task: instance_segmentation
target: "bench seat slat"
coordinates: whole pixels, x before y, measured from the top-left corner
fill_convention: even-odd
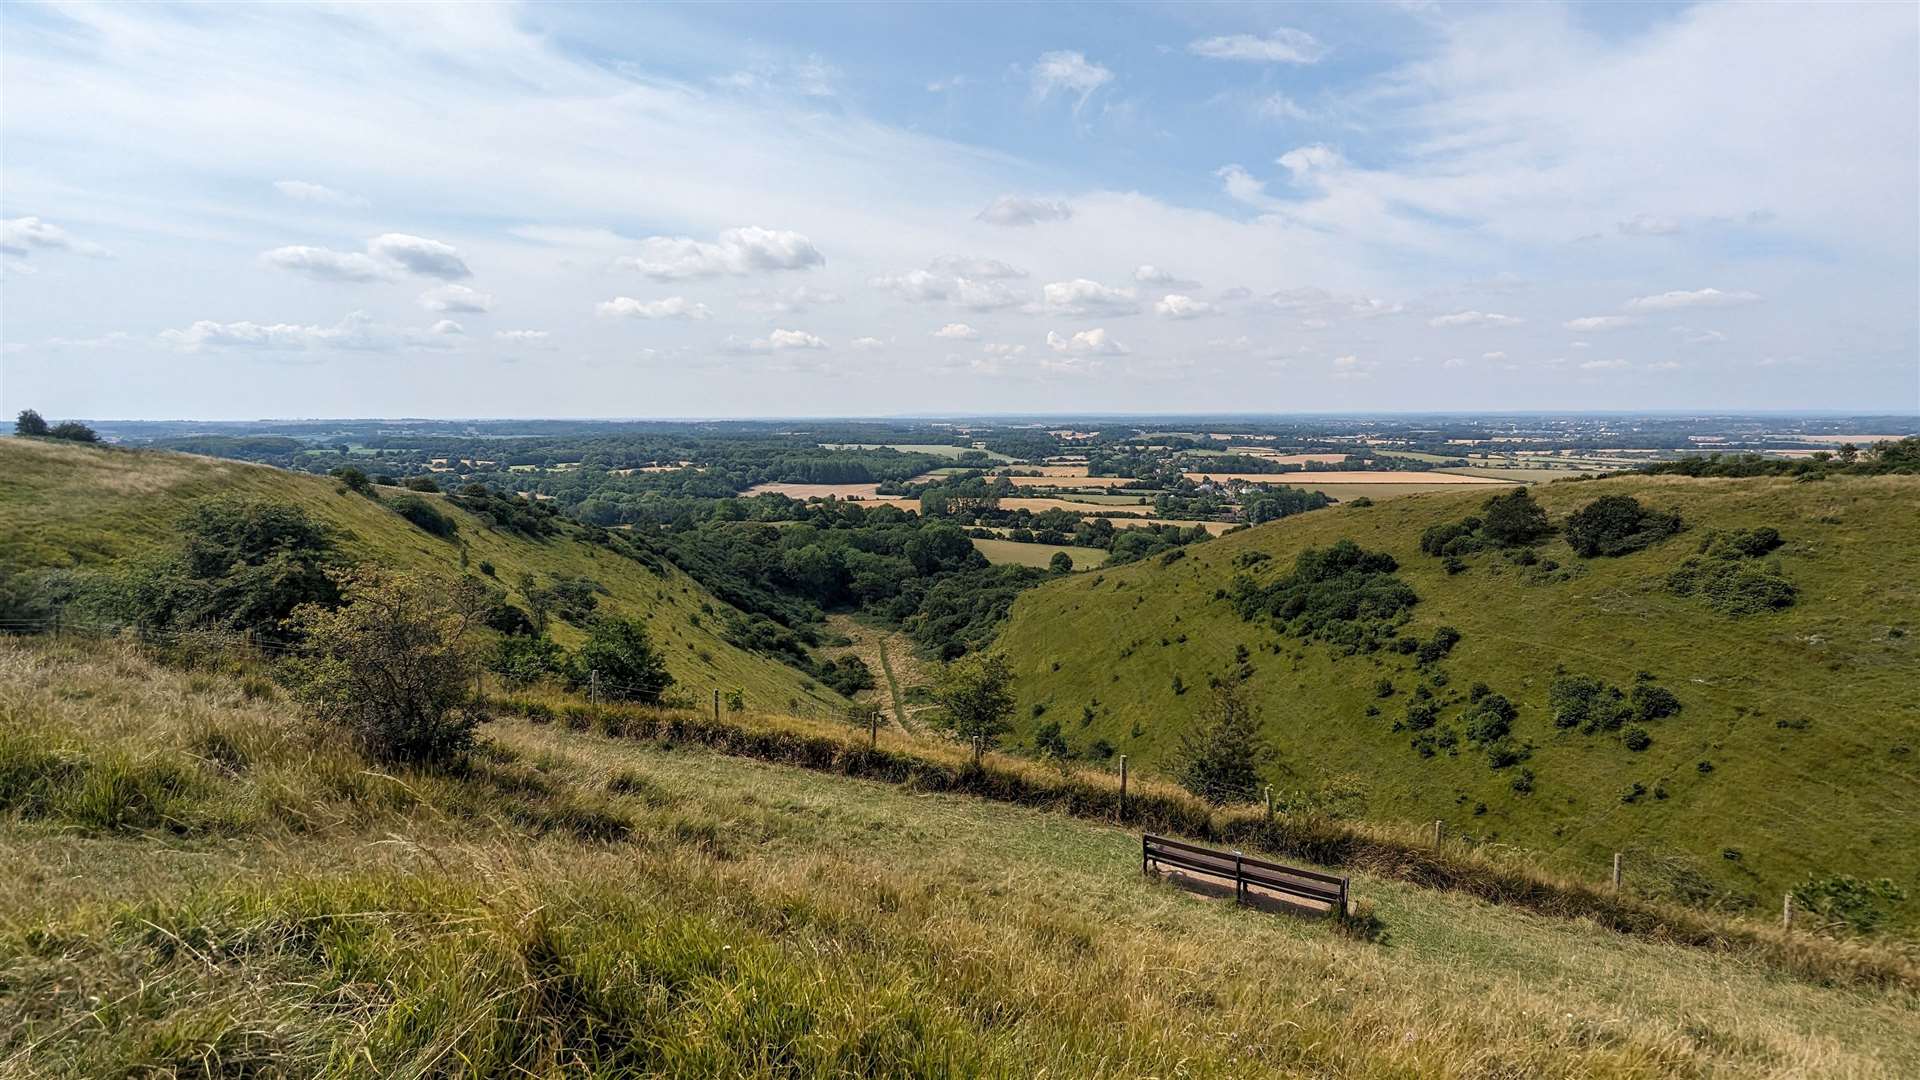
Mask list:
[[[1143,837],[1143,855],[1146,860],[1174,867],[1335,904],[1344,896],[1346,880],[1337,876],[1240,856],[1236,876],[1236,858],[1233,854],[1149,834]]]

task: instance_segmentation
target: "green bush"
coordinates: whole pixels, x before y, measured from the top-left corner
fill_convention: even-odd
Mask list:
[[[1565,525],[1565,537],[1575,552],[1584,557],[1610,557],[1626,555],[1643,549],[1680,531],[1684,525],[1678,513],[1656,511],[1644,507],[1632,496],[1606,494],[1571,514]]]
[[[1388,553],[1365,551],[1350,539],[1342,539],[1327,548],[1307,548],[1297,556],[1293,572],[1265,587],[1243,573],[1233,580],[1232,603],[1243,619],[1270,616],[1292,635],[1342,645],[1350,652],[1371,652],[1387,646],[1419,596],[1394,573],[1399,567]]]
[[[416,495],[408,494],[394,497],[386,504],[395,512],[423,531],[442,539],[450,540],[454,538],[458,530],[457,522],[426,500]]]
[[[590,626],[587,638],[569,659],[566,672],[569,685],[575,689],[589,688],[597,675],[599,693],[605,698],[655,704],[675,681],[653,644],[642,621],[623,618],[600,618]]]
[[[200,501],[176,526],[182,542],[177,555],[135,567],[118,577],[108,604],[143,627],[158,629],[210,628],[258,633],[274,641],[287,638],[286,619],[301,605],[332,606],[340,596],[331,572],[339,566],[331,533],[295,506],[231,496]]]

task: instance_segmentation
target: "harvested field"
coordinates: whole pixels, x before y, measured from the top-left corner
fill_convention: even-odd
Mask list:
[[[1070,556],[1075,570],[1094,568],[1103,564],[1109,555],[1105,550],[1079,546],[1026,543],[1003,539],[993,540],[974,538],[972,542],[976,549],[993,564],[1014,564],[1046,569],[1055,553],[1064,552]]]
[[[1495,484],[1503,482],[1495,479],[1457,474],[1408,470],[1382,470],[1378,471],[1308,471],[1274,474],[1260,473],[1204,472],[1185,472],[1186,477],[1197,482],[1214,481],[1235,481],[1303,487],[1319,484],[1359,485],[1364,484],[1416,484],[1432,486],[1455,484]]]
[[[1111,515],[1117,512],[1127,512],[1130,508],[1108,504],[1078,501],[1064,498],[1016,497],[998,500],[1002,509],[1024,509],[1037,513],[1055,509],[1091,515]],[[1134,504],[1142,514],[1151,513],[1150,504]]]
[[[1012,476],[1007,478],[1017,487],[1105,488],[1114,488],[1140,482],[1135,478],[1103,476],[1099,477],[1063,475],[1047,475],[1043,476]]]
[[[1026,466],[1022,468],[1038,473],[1041,477],[1085,477],[1089,475],[1087,464],[1068,464],[1062,465]]]
[[[779,494],[799,500],[835,497],[845,500],[854,500],[870,502],[918,502],[903,496],[877,494],[878,484],[822,484],[766,483],[748,489],[741,495]]]

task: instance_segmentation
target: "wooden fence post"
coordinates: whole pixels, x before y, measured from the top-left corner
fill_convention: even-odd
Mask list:
[[[1126,811],[1128,780],[1128,760],[1127,755],[1121,754],[1120,761],[1119,817],[1123,822],[1126,817]]]
[[[877,707],[869,712],[870,740],[870,752],[877,748],[877,728],[879,713]]]
[[[1272,820],[1274,813],[1274,807],[1272,789],[1272,785],[1265,785],[1266,816],[1268,820]]]
[[[590,703],[597,706],[600,700],[599,677],[597,669],[590,669],[589,690],[589,697]]]
[[[720,690],[716,687],[712,692],[712,700],[713,718],[716,724],[720,719]]]
[[[1235,864],[1236,903],[1245,903],[1245,888],[1242,852],[1237,849],[1233,852]]]
[[[1436,819],[1433,823],[1433,834],[1434,838],[1433,843],[1436,849],[1440,847],[1442,843],[1444,824],[1442,819]]]
[[[1783,926],[1785,930],[1791,931],[1794,917],[1793,895],[1790,891],[1784,894],[1782,914]]]
[[[1616,895],[1620,892],[1622,880],[1622,853],[1616,852],[1613,856],[1611,882],[1612,890]]]

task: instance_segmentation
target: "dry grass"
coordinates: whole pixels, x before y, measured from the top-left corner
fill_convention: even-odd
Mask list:
[[[1494,485],[1506,482],[1496,478],[1449,472],[1406,470],[1379,470],[1375,471],[1306,471],[1282,473],[1201,472],[1193,470],[1182,475],[1197,482],[1221,482],[1240,481],[1253,483],[1303,486],[1319,484],[1360,485],[1383,484],[1410,484],[1437,486],[1473,484]]]

